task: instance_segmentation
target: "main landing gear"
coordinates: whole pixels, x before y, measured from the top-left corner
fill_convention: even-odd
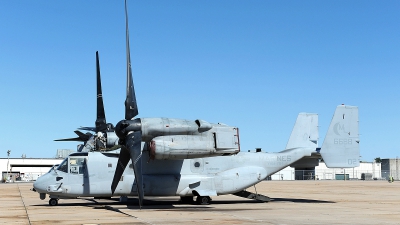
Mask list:
[[[211,198],[208,196],[197,196],[196,200],[197,204],[202,205],[209,205],[211,201]]]
[[[180,198],[182,203],[187,204],[193,204],[195,203],[201,205],[209,205],[211,201],[211,198],[208,196],[197,196],[196,201],[196,203],[193,199],[193,196],[181,196]]]
[[[49,201],[49,205],[52,206],[57,206],[58,204],[58,199],[54,198],[51,198]]]

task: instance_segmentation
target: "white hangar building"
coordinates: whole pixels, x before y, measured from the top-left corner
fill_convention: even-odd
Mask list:
[[[58,164],[62,162],[63,158],[5,158],[0,158],[0,169],[2,172],[2,180],[7,179],[5,180],[22,181],[27,181],[36,180],[40,176],[45,173],[49,171],[53,165]],[[7,177],[8,174],[8,179]]]
[[[323,180],[358,180],[374,180],[388,179],[385,175],[385,171],[381,169],[381,163],[369,162],[361,162],[359,167],[351,168],[327,168],[324,162],[319,162],[319,166],[316,166],[314,170],[295,170],[295,168],[289,166],[282,170],[276,173],[271,176],[271,180],[312,180],[316,179]]]
[[[35,180],[43,174],[48,172],[52,167],[54,165],[61,163],[63,159],[75,150],[63,149],[58,149],[55,158],[27,158],[23,156],[20,158],[0,158],[0,170],[2,173],[2,183],[6,180],[11,181],[28,181]]]

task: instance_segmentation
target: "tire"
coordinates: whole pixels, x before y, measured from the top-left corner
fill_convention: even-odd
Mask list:
[[[211,198],[208,196],[198,196],[196,200],[196,202],[200,205],[209,205],[211,201]]]
[[[57,206],[58,204],[58,199],[52,198],[49,200],[49,205],[52,206]]]

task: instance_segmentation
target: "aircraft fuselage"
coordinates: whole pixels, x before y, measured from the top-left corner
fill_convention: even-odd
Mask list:
[[[245,189],[263,180],[267,177],[305,156],[309,155],[315,150],[304,148],[296,148],[277,153],[249,152],[241,152],[235,155],[179,160],[149,160],[149,156],[143,152],[142,163],[145,196],[190,196],[194,195],[207,196],[212,196],[235,193]],[[118,158],[118,153],[110,153],[90,152],[88,153],[73,153],[61,163],[59,167],[51,170],[36,181],[34,187],[40,193],[47,193],[53,198],[112,196],[110,187]],[[113,195],[119,196],[137,196],[134,172],[130,161]]]

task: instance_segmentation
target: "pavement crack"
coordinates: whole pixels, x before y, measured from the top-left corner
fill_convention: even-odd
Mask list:
[[[19,191],[20,197],[24,207],[28,221],[29,225],[31,225],[31,223],[27,210],[26,206],[23,199],[19,185],[18,183],[17,186]]]

